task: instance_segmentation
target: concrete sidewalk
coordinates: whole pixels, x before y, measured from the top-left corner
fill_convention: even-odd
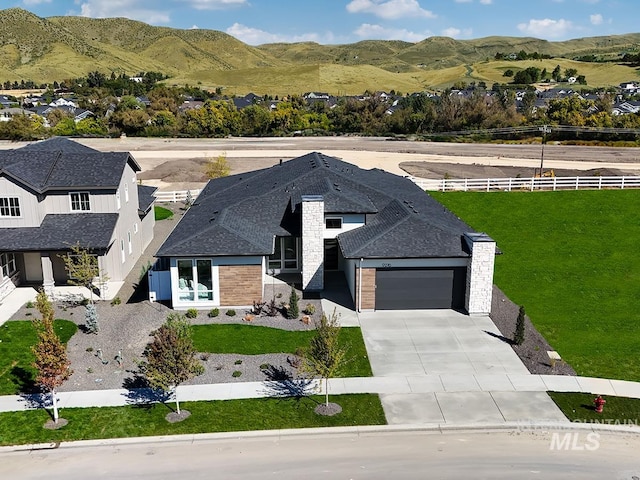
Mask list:
[[[442,423],[451,424],[486,423],[525,421],[545,421],[564,422],[568,421],[545,392],[550,391],[579,392],[640,398],[640,383],[584,377],[541,375],[502,374],[498,375],[445,375],[339,378],[329,380],[329,394],[334,395],[353,393],[380,393],[389,425]],[[247,382],[204,385],[185,385],[178,388],[180,401],[199,401],[273,397],[278,389],[273,382]],[[131,405],[149,400],[144,391],[118,389],[74,392],[61,392],[57,394],[60,408],[72,408]],[[0,412],[19,411],[38,408],[48,404],[48,397],[32,396],[0,396]],[[309,392],[320,393],[317,380],[310,385]]]

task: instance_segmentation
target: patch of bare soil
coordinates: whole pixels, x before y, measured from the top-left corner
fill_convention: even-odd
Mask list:
[[[417,177],[431,179],[453,178],[457,179],[472,178],[506,178],[531,177],[535,174],[534,169],[529,167],[499,166],[494,166],[475,164],[439,163],[431,162],[402,162],[399,166],[410,175]],[[634,175],[634,173],[617,169],[605,168],[598,169],[580,170],[560,169],[545,169],[545,172],[552,172],[557,176],[561,177],[584,176],[611,176]]]
[[[62,428],[68,424],[68,420],[63,418],[59,418],[57,422],[51,419],[46,422],[43,426],[43,428],[50,430],[57,430]]]
[[[190,417],[191,413],[190,411],[186,410],[181,410],[180,414],[176,412],[171,412],[165,416],[165,419],[170,423],[177,423],[182,421]]]
[[[323,403],[317,406],[314,410],[316,414],[326,416],[333,416],[338,414],[342,412],[342,407],[335,403],[330,402],[327,404]]]

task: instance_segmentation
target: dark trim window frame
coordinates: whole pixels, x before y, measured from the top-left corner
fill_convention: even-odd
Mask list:
[[[71,210],[72,212],[85,211],[91,211],[90,196],[89,192],[83,191],[69,193]]]
[[[326,217],[325,220],[325,228],[328,229],[340,229],[342,228],[343,218],[341,217]]]
[[[17,266],[15,254],[10,252],[6,252],[1,254],[0,255],[0,268],[2,272],[5,277],[9,277],[14,274],[17,270]]]
[[[4,196],[0,198],[0,217],[5,218],[18,218],[22,216],[20,206],[20,198],[16,196]]]

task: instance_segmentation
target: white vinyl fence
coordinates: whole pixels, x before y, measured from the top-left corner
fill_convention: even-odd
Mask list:
[[[161,191],[157,191],[153,194],[158,202],[168,202],[172,203],[179,202],[184,202],[188,196],[189,191],[192,199],[195,200],[201,191],[200,189],[192,189],[194,190],[171,191],[167,192]]]
[[[584,177],[554,177],[532,178],[497,178],[475,179],[444,179],[440,180],[408,177],[423,190],[436,191],[522,191],[547,190],[554,191],[558,190],[601,189],[617,189],[640,188],[640,176],[586,176]]]

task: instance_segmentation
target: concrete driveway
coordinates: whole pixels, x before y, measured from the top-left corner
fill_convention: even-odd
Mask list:
[[[359,318],[362,332],[369,356],[374,376],[418,376],[422,375],[525,374],[529,373],[510,346],[499,337],[500,333],[489,317],[471,317],[452,310],[412,310],[410,311],[381,311],[360,313]]]
[[[391,424],[450,424],[467,425],[515,422],[529,423],[543,421],[564,423],[568,420],[544,391],[519,391],[531,375],[512,349],[500,336],[499,332],[489,317],[472,317],[450,310],[427,311],[387,311],[360,313],[359,320],[374,376],[391,384],[407,384],[411,393],[388,392],[380,396],[387,420]]]

